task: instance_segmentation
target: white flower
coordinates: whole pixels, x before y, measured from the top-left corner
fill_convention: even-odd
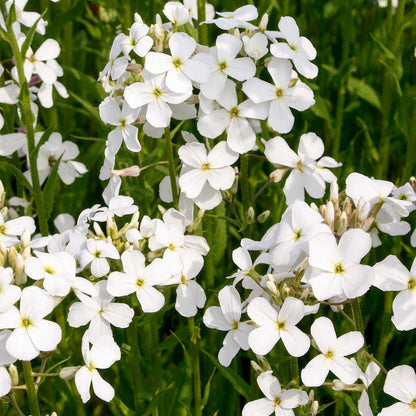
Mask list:
[[[129,54],[132,49],[138,56],[143,57],[147,54],[153,45],[153,41],[151,37],[147,35],[149,31],[149,27],[147,25],[140,22],[135,22],[131,27],[129,31],[129,35],[124,37],[121,42],[121,48],[126,56]]]
[[[242,416],[270,416],[273,412],[277,416],[293,416],[294,414],[293,409],[301,405],[307,404],[308,400],[308,396],[306,392],[297,389],[281,390],[280,382],[276,377],[272,376],[272,371],[267,371],[257,376],[257,382],[261,390],[266,397],[247,403],[242,410]]]
[[[183,166],[179,180],[180,187],[187,197],[193,200],[201,209],[211,209],[220,204],[222,200],[221,190],[226,190],[232,187],[235,177],[235,171],[231,166],[238,158],[238,154],[232,151],[225,142],[219,142],[208,154],[205,147],[202,143],[189,143],[183,146],[179,150],[179,156],[183,163]]]
[[[174,26],[180,26],[185,24],[190,21],[191,18],[188,10],[182,3],[174,1],[170,1],[165,4],[163,11],[164,15],[172,22]]]
[[[35,223],[33,218],[26,216],[22,216],[18,218],[10,220],[5,222],[3,215],[0,212],[0,241],[3,241],[6,246],[10,246],[18,244],[19,240],[15,237],[22,235],[22,234],[26,229],[29,234],[32,234],[36,229]]]
[[[232,286],[227,286],[219,291],[218,296],[220,307],[213,306],[208,308],[205,313],[203,320],[205,325],[210,328],[214,328],[219,330],[228,332],[223,342],[223,346],[219,352],[218,359],[221,365],[228,367],[233,359],[240,349],[249,350],[248,336],[253,327],[244,322],[240,322],[241,316],[241,311],[242,307],[240,297],[236,289]]]
[[[289,206],[298,199],[304,201],[304,191],[314,198],[322,198],[325,192],[325,181],[333,178],[322,176],[323,169],[319,169],[317,159],[321,157],[324,151],[324,145],[322,140],[313,132],[301,135],[297,153],[293,151],[284,139],[278,136],[265,143],[265,155],[269,161],[280,169],[290,168],[291,170],[283,189],[286,198],[286,202]],[[340,166],[341,164],[330,158],[334,166]]]
[[[203,22],[204,23],[215,23],[220,29],[227,30],[238,27],[246,28],[250,24],[247,22],[254,20],[258,17],[258,13],[257,8],[253,5],[246,5],[236,9],[235,11],[231,12],[217,12],[217,14],[222,17]]]
[[[25,261],[25,271],[28,276],[35,280],[39,280],[43,279],[43,287],[51,296],[66,296],[69,292],[72,282],[75,282],[76,263],[74,258],[66,252],[45,253],[41,252],[35,252],[37,257],[28,257]]]
[[[257,31],[252,37],[244,36],[242,38],[244,45],[245,52],[256,61],[260,59],[268,53],[268,41],[267,37],[263,34]]]
[[[216,138],[226,130],[227,132],[227,143],[232,150],[241,154],[250,151],[254,146],[256,142],[256,135],[247,118],[258,119],[265,119],[268,114],[266,103],[258,104],[254,104],[251,100],[247,100],[242,103],[238,104],[236,84],[228,78],[223,93],[215,101],[224,108],[215,109],[210,112],[205,114],[201,112],[198,122],[197,127],[202,136],[210,138]]]
[[[318,67],[309,61],[316,58],[316,51],[311,42],[307,38],[300,36],[298,27],[294,19],[289,16],[282,16],[278,25],[282,37],[289,43],[275,43],[270,46],[270,51],[275,57],[282,58],[291,59],[297,71],[302,75],[308,78],[315,78],[318,73]]]
[[[85,248],[80,252],[79,259],[80,265],[83,270],[87,265],[91,263],[90,267],[91,273],[94,277],[103,277],[110,271],[110,267],[108,263],[107,258],[115,259],[119,259],[120,257],[119,253],[114,245],[105,241],[101,240],[95,241],[97,240],[89,239],[86,241]]]
[[[227,34],[220,34],[216,40],[216,47],[210,48],[209,53],[200,53],[195,58],[208,64],[211,72],[208,81],[200,84],[201,93],[207,98],[215,100],[221,95],[225,87],[227,75],[240,81],[246,80],[254,76],[256,70],[255,65],[249,57],[236,58],[242,47],[242,41],[233,35]]]
[[[393,314],[392,321],[398,330],[411,330],[416,328],[416,259],[414,259],[410,272],[406,268],[395,255],[390,255],[374,266],[375,277],[374,286],[384,291],[400,291],[393,302]]]
[[[116,80],[124,74],[128,64],[128,59],[124,56],[118,57],[122,51],[121,44],[125,38],[125,34],[118,34],[114,40],[110,52],[110,59],[99,76],[98,81],[99,81],[106,77],[111,76],[111,79]]]
[[[298,80],[295,82],[292,81],[292,66],[290,61],[273,57],[267,67],[268,71],[273,79],[274,85],[254,77],[243,83],[243,91],[255,104],[266,102],[269,104],[269,111],[268,122],[274,130],[280,133],[286,133],[290,132],[294,124],[294,117],[291,112],[290,107],[299,111],[303,111],[310,107],[315,103],[312,90],[305,84]]]
[[[100,336],[89,349],[89,336],[84,336],[82,342],[82,353],[85,364],[75,373],[75,384],[83,402],[86,403],[90,398],[90,387],[92,382],[94,392],[98,397],[107,402],[111,401],[114,396],[114,389],[109,383],[102,379],[97,369],[104,369],[108,368],[116,361],[120,360],[121,356],[120,349],[111,336]]]
[[[175,308],[182,316],[187,317],[195,316],[197,312],[197,308],[201,308],[205,305],[206,297],[204,290],[198,283],[193,280],[201,270],[203,266],[203,261],[202,257],[195,257],[188,249],[180,256],[183,264],[181,273],[177,274],[168,280],[162,283],[164,285],[177,284],[176,295],[177,293]]]
[[[407,365],[401,365],[394,368],[388,372],[386,378],[383,390],[386,393],[400,401],[386,408],[382,409],[378,416],[411,416],[415,414],[416,402],[416,377],[414,369]]]
[[[209,77],[209,69],[208,65],[191,57],[195,50],[196,46],[196,41],[190,36],[182,32],[177,32],[172,34],[169,40],[169,47],[171,56],[163,53],[149,52],[146,57],[145,65],[145,69],[154,74],[159,74],[166,73],[166,86],[171,90],[177,93],[187,93],[192,90],[192,85],[191,81],[200,82],[206,82]]]
[[[169,278],[170,274],[166,264],[162,259],[156,259],[148,266],[145,265],[145,257],[141,252],[135,250],[125,251],[121,256],[124,272],[112,272],[109,276],[107,285],[107,289],[110,294],[114,296],[126,296],[135,292],[142,308],[143,312],[155,312],[159,310],[163,307],[165,300],[163,294],[153,287],[159,285]]]
[[[321,317],[314,321],[311,327],[311,333],[321,353],[310,361],[301,372],[301,378],[303,383],[307,386],[313,387],[321,386],[324,382],[330,370],[345,384],[351,384],[355,382],[361,373],[357,363],[344,357],[357,352],[364,344],[364,339],[361,333],[357,331],[352,331],[337,338],[333,324],[329,318]]]
[[[6,344],[11,333],[11,330],[2,330],[0,333],[0,397],[4,396],[11,390],[12,384],[11,378],[9,373],[4,366],[9,365],[15,362],[16,358],[9,354],[6,349]]]
[[[249,336],[249,344],[254,353],[261,355],[265,355],[270,352],[279,339],[281,338],[289,354],[295,357],[303,356],[308,350],[310,346],[310,341],[308,336],[297,328],[296,326],[305,315],[304,305],[301,300],[291,297],[286,298],[281,308],[272,306],[265,298],[257,297],[251,301],[247,309],[247,314],[259,327],[253,330]]]
[[[20,302],[20,310],[13,305],[8,311],[0,314],[0,329],[10,328],[14,330],[7,340],[6,345],[7,352],[14,357],[20,360],[30,361],[36,357],[40,351],[53,351],[61,340],[62,332],[60,327],[57,323],[42,319],[54,310],[54,303],[53,299],[46,291],[34,286],[23,288],[21,295]]]
[[[93,295],[91,297],[79,292],[76,293],[81,302],[73,303],[69,309],[68,316],[68,322],[70,326],[77,328],[90,323],[88,332],[90,341],[93,342],[101,336],[106,335],[112,336],[111,325],[121,328],[127,328],[132,320],[135,311],[126,304],[112,302],[113,298],[107,291],[107,281],[102,280],[95,284]]]
[[[116,126],[116,129],[112,130],[108,135],[108,141],[106,145],[110,148],[110,150],[114,155],[118,152],[124,139],[124,141],[128,149],[133,152],[138,152],[141,150],[141,146],[138,140],[138,128],[132,124],[137,120],[140,108],[132,109],[127,102],[124,102],[121,110],[116,99],[108,98],[99,105],[100,118],[106,123]]]
[[[92,220],[102,222],[107,221],[107,218],[111,218],[115,215],[120,217],[131,214],[135,213],[138,209],[137,205],[132,204],[134,203],[133,198],[119,195],[114,197],[109,201],[108,208],[106,207],[99,208],[96,213],[92,216]]]
[[[338,246],[334,236],[329,233],[320,233],[309,242],[309,265],[318,269],[309,280],[316,298],[321,301],[326,300],[333,296],[344,295],[349,299],[355,298],[360,296],[367,292],[374,280],[374,272],[371,266],[359,264],[362,259],[371,249],[371,238],[369,234],[360,229],[350,229],[341,236]]]
[[[157,128],[164,128],[168,126],[173,112],[168,104],[176,104],[183,103],[192,94],[192,90],[189,90],[184,93],[176,93],[172,91],[166,86],[165,75],[153,75],[144,70],[143,75],[144,82],[137,82],[126,87],[124,94],[125,99],[132,109],[147,105],[146,116],[146,120],[153,126]]]
[[[13,271],[10,267],[6,268],[0,267],[0,313],[7,311],[11,306],[19,300],[21,291],[19,287],[11,284],[14,277],[13,275]]]

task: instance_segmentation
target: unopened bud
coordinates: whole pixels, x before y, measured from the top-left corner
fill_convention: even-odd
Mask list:
[[[352,211],[352,202],[350,198],[348,197],[346,197],[344,201],[343,207],[343,211],[344,211],[347,217],[349,217],[351,215]]]
[[[17,367],[13,364],[10,364],[9,368],[8,366],[8,370],[11,380],[12,386],[17,386],[19,383],[19,378],[18,371]]]
[[[253,207],[250,206],[247,211],[246,218],[247,224],[251,224],[255,222],[255,213]]]
[[[27,228],[25,229],[22,234],[21,237],[21,245],[22,249],[29,247],[31,239],[31,235]]]
[[[328,201],[326,205],[326,221],[328,225],[329,225],[332,231],[334,230],[335,212],[334,206],[332,201]]]
[[[274,294],[274,295],[278,295],[279,293],[277,288],[276,283],[273,278],[273,276],[270,280],[270,276],[272,275],[268,275],[268,279],[266,283],[267,288],[271,291],[270,292]]]
[[[287,168],[283,169],[277,169],[274,171],[269,175],[273,182],[277,183],[281,181],[288,170]]]
[[[0,213],[3,217],[3,218],[7,216],[8,212],[8,207],[4,206],[0,211]]]
[[[239,39],[241,38],[239,29],[237,28],[235,28],[233,32],[233,35]]]
[[[263,223],[269,218],[270,214],[270,210],[265,210],[257,216],[257,220],[259,223]]]
[[[337,181],[332,181],[330,185],[330,199],[333,203],[337,205],[339,200],[339,189]]]
[[[97,222],[93,222],[93,228],[96,235],[101,238],[105,238],[106,237],[100,226]]]
[[[80,366],[74,366],[72,367],[66,367],[61,370],[59,374],[59,377],[65,380],[70,380],[74,377],[76,373],[80,368]]]
[[[136,165],[122,169],[117,170],[115,169],[112,170],[112,173],[114,173],[119,176],[124,177],[130,176],[131,177],[136,177],[140,175],[141,169]]]
[[[134,20],[137,24],[137,22],[143,24],[143,21],[139,13],[135,12],[134,15]]]
[[[347,231],[348,221],[347,215],[345,211],[341,214],[339,221],[339,223],[337,229],[337,234],[340,236],[344,234]]]
[[[269,17],[267,13],[264,13],[259,24],[259,31],[262,32],[266,31],[269,19]]]
[[[163,216],[165,214],[166,210],[163,206],[159,205],[157,206],[159,211]]]
[[[319,209],[317,205],[316,205],[313,201],[310,205],[311,208],[316,211],[319,212]]]
[[[5,202],[6,194],[4,187],[1,180],[0,181],[0,207],[3,207]]]
[[[253,369],[257,374],[260,374],[264,371],[263,370],[255,361],[251,360],[250,362],[251,366]]]
[[[314,401],[312,404],[311,409],[311,416],[314,416],[318,414],[319,406],[319,405],[318,401]]]
[[[22,285],[26,283],[27,281],[27,276],[25,272],[24,260],[22,255],[18,253],[17,252],[16,258],[15,256],[13,267],[15,275],[15,283],[18,285]]]
[[[131,63],[126,67],[126,71],[137,74],[141,74],[143,70],[143,69],[142,65],[135,63]]]
[[[367,201],[362,197],[361,197],[357,205],[358,216],[360,220],[365,220],[368,216],[370,212],[371,206],[369,202]]]

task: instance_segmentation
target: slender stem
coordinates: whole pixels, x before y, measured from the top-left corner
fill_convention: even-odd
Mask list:
[[[173,150],[169,127],[165,127],[165,137],[166,151],[169,168],[169,173],[174,207],[178,210],[178,199],[179,199],[176,181],[175,166],[173,156]]]
[[[23,412],[18,405],[14,398],[14,397],[13,393],[12,393],[8,395],[8,400],[17,414],[19,416],[25,416]]]
[[[139,414],[141,404],[140,403],[140,393],[143,388],[143,384],[142,375],[140,371],[140,353],[137,334],[137,327],[133,321],[127,330],[127,341],[131,348],[129,356],[130,365],[133,375],[133,395],[135,410],[136,414]]]
[[[29,361],[22,361],[24,377],[27,388],[27,393],[30,411],[31,411],[31,416],[41,416],[37,396],[37,394],[32,373],[31,362]]]
[[[290,357],[290,363],[291,379],[294,383],[296,388],[298,388],[300,383],[299,375],[299,371],[298,358],[291,356]]]
[[[339,311],[355,328],[356,325],[353,319],[350,318],[347,313],[345,313],[341,308]]]
[[[39,373],[36,373],[37,378],[34,385],[39,386],[40,383],[43,376],[47,376],[44,373],[49,356],[50,355],[46,355],[46,356],[42,358],[41,367],[40,365]],[[55,373],[58,375],[59,375],[59,373]],[[32,374],[35,376],[35,373]]]
[[[198,27],[198,38],[199,44],[203,45],[208,46],[208,25],[206,24],[202,24],[204,25],[199,24]],[[198,22],[200,23],[206,20],[205,5],[205,0],[197,0],[198,14]]]
[[[199,354],[198,343],[198,339],[199,335],[197,326],[195,327],[194,317],[191,317],[188,321],[189,328],[191,340],[191,348],[192,366],[193,380],[194,400],[194,404],[195,416],[202,416],[201,397],[201,390],[200,369]]]
[[[366,350],[362,351],[362,354],[366,356],[372,361],[376,363],[380,368],[382,372],[386,375],[387,375],[387,371],[385,367],[371,354],[370,355]]]
[[[248,172],[248,155],[246,154],[242,154],[240,158],[240,178],[241,188],[243,207],[244,218],[246,219],[248,209],[250,205],[249,198]]]
[[[33,187],[33,195],[37,209],[40,230],[43,236],[49,234],[43,197],[41,189],[37,165],[37,156],[35,153],[35,142],[34,117],[31,106],[29,87],[24,74],[24,59],[21,54],[13,29],[11,20],[7,18],[7,26],[8,38],[15,60],[19,81],[19,86],[21,91],[19,104],[22,116],[22,120],[26,130],[27,143],[28,147],[28,155],[30,166],[30,170]]]
[[[270,178],[257,192],[253,198],[250,203],[250,207],[251,205],[252,207],[257,199],[266,188],[272,183],[273,183],[273,179]]]

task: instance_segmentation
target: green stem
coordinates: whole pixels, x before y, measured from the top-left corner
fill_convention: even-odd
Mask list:
[[[202,25],[198,24],[198,38],[199,44],[203,45],[208,46],[208,27],[207,23]],[[205,5],[205,0],[197,0],[198,14],[198,23],[200,23],[206,20]]]
[[[141,409],[140,398],[139,394],[143,388],[143,384],[142,375],[140,371],[140,353],[138,341],[137,327],[133,321],[127,330],[127,341],[131,348],[130,352],[129,357],[130,364],[133,375],[133,396],[135,409],[135,413],[138,414]]]
[[[31,362],[29,361],[22,361],[24,377],[27,389],[27,393],[30,411],[31,411],[31,416],[41,416],[37,396],[37,394],[32,373]]]
[[[293,383],[294,381],[294,387],[297,388],[299,387],[300,382],[299,375],[299,371],[298,358],[291,356],[290,357],[290,363],[291,379]]]
[[[23,412],[18,405],[14,398],[14,396],[12,392],[10,395],[9,393],[8,400],[9,402],[12,406],[18,416],[25,416]]]
[[[199,358],[198,340],[199,336],[199,328],[195,327],[194,317],[191,317],[188,321],[189,328],[191,341],[191,352],[192,366],[193,380],[194,402],[194,416],[202,416],[201,395],[200,365]]]
[[[250,205],[249,196],[248,173],[248,155],[246,154],[242,154],[240,158],[240,177],[241,189],[243,206],[243,210],[245,221],[247,218],[247,212]]]
[[[169,173],[174,207],[178,210],[178,202],[179,198],[178,193],[176,181],[175,167],[173,155],[173,150],[169,127],[165,127],[165,139],[166,151],[169,168]]]
[[[31,107],[29,87],[24,74],[24,59],[21,54],[12,26],[11,20],[7,18],[7,28],[8,38],[15,60],[19,81],[19,85],[21,92],[19,105],[23,123],[26,129],[26,133],[31,176],[33,187],[33,195],[37,209],[40,230],[43,236],[49,234],[45,207],[39,179],[37,164],[37,155],[35,151],[35,141],[34,120],[34,116],[32,112]]]

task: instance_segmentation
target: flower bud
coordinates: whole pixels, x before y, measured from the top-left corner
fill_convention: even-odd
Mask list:
[[[18,371],[17,367],[13,364],[10,364],[9,368],[8,366],[8,370],[11,380],[12,386],[17,386],[19,383],[19,378]]]
[[[139,13],[135,12],[134,15],[134,20],[136,24],[137,22],[143,24],[143,22],[142,18]]]
[[[267,13],[264,13],[259,24],[259,31],[263,33],[267,28],[269,17]]]
[[[25,272],[24,260],[22,255],[18,253],[17,254],[14,261],[13,267],[15,275],[15,283],[18,285],[22,285],[26,283],[27,281],[27,276]]]
[[[74,366],[72,367],[66,367],[61,370],[59,374],[59,377],[65,380],[70,380],[74,377],[76,373],[81,367],[79,366]]]
[[[277,183],[281,181],[288,170],[286,167],[286,169],[282,168],[282,169],[279,168],[274,171],[269,175],[273,182]]]
[[[4,187],[1,180],[0,181],[0,207],[3,207],[5,202],[6,197],[6,193],[4,189]]]
[[[259,223],[263,223],[269,218],[270,214],[270,210],[265,210],[257,216],[257,220]]]
[[[93,228],[96,235],[101,238],[105,238],[106,237],[100,226],[97,222],[93,222]]]
[[[247,224],[251,224],[255,222],[255,213],[253,207],[250,206],[247,211],[246,218]]]
[[[332,181],[330,185],[330,201],[331,201],[335,204],[333,205],[337,205],[339,200],[339,189],[337,181]]]

